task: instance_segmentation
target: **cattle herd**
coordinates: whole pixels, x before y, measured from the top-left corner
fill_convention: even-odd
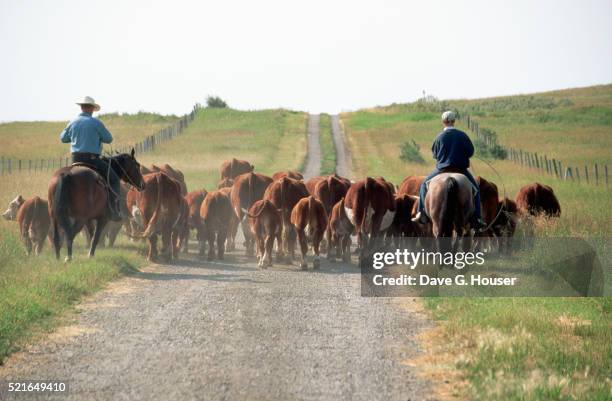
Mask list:
[[[307,253],[310,247],[314,254],[312,265],[316,269],[320,267],[320,254],[325,251],[329,260],[341,259],[350,262],[352,236],[357,235],[358,249],[366,249],[380,242],[405,246],[421,239],[422,243],[433,235],[430,225],[414,224],[411,219],[415,214],[418,201],[417,193],[424,176],[407,176],[398,187],[381,177],[370,177],[354,182],[337,175],[312,177],[306,181],[298,171],[281,171],[269,176],[254,171],[254,166],[246,160],[231,159],[220,166],[220,179],[217,189],[210,191],[200,189],[189,192],[182,172],[168,165],[140,167],[145,185],[142,191],[122,185],[122,212],[125,221],[108,223],[103,236],[111,247],[123,226],[129,239],[148,241],[148,260],[165,262],[179,257],[179,251],[188,252],[190,233],[195,231],[200,256],[209,260],[223,259],[225,251],[234,251],[237,231],[241,226],[247,256],[257,257],[259,267],[264,269],[272,265],[276,242],[275,260],[291,263],[295,258],[296,243],[299,247],[299,268],[307,269]],[[476,235],[497,241],[501,250],[509,251],[509,241],[521,216],[543,214],[555,217],[560,215],[560,205],[551,187],[537,183],[522,187],[514,201],[506,197],[500,200],[497,185],[479,176],[483,216],[487,226],[486,231]],[[10,202],[3,218],[17,221],[28,254],[41,251],[46,237],[52,235],[48,202],[36,196],[26,200],[19,196]],[[91,239],[94,222],[85,226],[85,234]],[[157,249],[157,239],[161,239],[161,249]]]

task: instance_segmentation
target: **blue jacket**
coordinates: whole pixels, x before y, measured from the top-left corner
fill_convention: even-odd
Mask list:
[[[101,154],[102,148],[102,143],[111,143],[113,139],[112,135],[106,128],[102,122],[96,118],[92,117],[91,113],[81,113],[77,118],[70,122],[60,135],[61,142],[66,143],[71,143],[71,153],[80,152],[84,152],[97,154]]]
[[[449,167],[460,169],[467,169],[469,166],[469,159],[474,155],[474,147],[470,139],[466,133],[453,127],[446,127],[436,138],[432,146],[433,157],[437,162],[435,167],[439,170]]]

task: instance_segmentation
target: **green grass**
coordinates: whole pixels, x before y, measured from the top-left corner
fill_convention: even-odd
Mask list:
[[[144,164],[155,163],[168,163],[184,172],[189,190],[201,188],[215,189],[220,177],[219,168],[222,161],[235,158],[248,160],[255,166],[255,170],[270,175],[277,171],[289,169],[299,169],[304,161],[306,149],[306,130],[307,114],[284,110],[240,111],[229,109],[210,108],[199,110],[195,121],[177,138],[155,151],[144,155],[140,161]]]
[[[612,304],[609,298],[572,299],[568,298],[438,298],[426,300],[434,318],[439,320],[442,337],[438,350],[452,354],[452,368],[459,370],[468,381],[466,397],[482,400],[610,400],[612,345],[610,332]],[[469,111],[485,127],[495,130],[502,144],[549,155],[577,165],[610,162],[612,143],[612,127],[608,122],[612,109],[612,85],[505,98],[449,101],[450,106]],[[430,150],[434,137],[441,130],[440,113],[432,106],[414,103],[356,111],[341,115],[352,153],[354,173],[358,177],[382,175],[398,185],[405,176],[426,174],[435,167]],[[533,226],[537,235],[548,236],[609,237],[612,227],[612,197],[605,187],[560,181],[509,161],[489,161],[492,167],[480,160],[472,160],[472,172],[498,183],[501,193],[513,198],[521,186],[535,181],[553,186],[562,208],[562,218]],[[405,163],[399,159],[399,144],[413,139],[420,147],[427,164]],[[460,121],[459,128],[466,128]]]
[[[495,399],[506,400],[607,400],[612,396],[610,381],[612,374],[612,335],[610,329],[612,309],[612,298],[574,299],[566,298],[455,298],[451,300],[430,298],[426,302],[435,318],[441,321],[443,325],[445,347],[454,351],[456,367],[462,370],[471,385],[469,393],[470,398],[483,401]]]
[[[57,317],[70,309],[71,305],[82,297],[99,289],[109,281],[134,270],[144,262],[138,254],[136,245],[127,245],[124,241],[119,245],[125,249],[120,251],[100,249],[94,259],[87,259],[82,250],[77,248],[78,255],[73,263],[67,264],[55,260],[51,253],[49,243],[45,244],[45,252],[39,257],[26,259],[21,241],[15,230],[16,223],[4,222],[0,223],[0,292],[2,296],[0,300],[0,363],[11,353],[19,349],[22,344],[37,333],[48,330],[57,324]]]
[[[98,249],[95,259],[88,260],[82,237],[75,240],[74,261],[69,264],[56,261],[47,242],[41,257],[25,257],[25,249],[19,238],[17,223],[1,220],[0,225],[0,326],[0,362],[41,332],[49,331],[60,322],[63,314],[71,309],[78,300],[102,287],[109,281],[146,264],[142,254],[146,246],[144,243],[132,244],[121,234],[114,249]],[[223,160],[233,157],[248,159],[255,165],[256,171],[268,173],[284,169],[298,169],[303,163],[306,146],[306,114],[279,110],[244,112],[227,109],[200,109],[195,120],[179,137],[158,147],[154,152],[145,155],[139,160],[144,163],[169,164],[184,171],[189,189],[201,188],[214,189],[219,179],[219,166]],[[4,206],[19,193],[27,198],[36,195],[46,198],[50,172],[0,175],[0,206]],[[43,132],[53,123],[28,123],[35,127],[32,131]],[[123,123],[138,126],[141,116],[112,117],[135,121]],[[143,136],[150,134],[148,122],[139,128]]]
[[[0,124],[0,139],[3,145],[0,155],[8,158],[25,160],[42,158],[46,159],[69,155],[69,145],[60,142],[59,135],[66,125],[66,121],[59,122],[43,121],[33,121],[29,122],[12,122]],[[99,116],[114,137],[113,146],[118,147],[122,145],[134,143],[142,140],[145,136],[150,135],[170,125],[178,119],[176,116],[164,116],[152,113],[141,112],[134,114],[103,114]],[[75,112],[75,116],[79,113]]]
[[[320,117],[320,140],[319,138],[322,153],[321,168],[321,175],[334,174],[336,169],[336,156],[332,133],[331,122],[331,118],[329,114],[321,114]]]

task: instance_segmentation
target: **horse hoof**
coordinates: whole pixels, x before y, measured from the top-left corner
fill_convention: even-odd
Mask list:
[[[66,256],[64,260],[64,262],[65,262],[67,263],[72,261],[72,258],[68,256]]]

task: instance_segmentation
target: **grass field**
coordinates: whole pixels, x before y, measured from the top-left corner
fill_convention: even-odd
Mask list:
[[[27,160],[38,158],[51,158],[69,155],[69,147],[59,141],[59,135],[66,125],[66,121],[59,122],[51,121],[35,121],[31,122],[12,122],[0,124],[0,139],[3,145],[0,155],[7,158]],[[171,124],[179,118],[175,116],[164,116],[152,113],[141,112],[134,114],[103,114],[99,116],[114,137],[114,141],[112,145],[117,147],[124,145],[141,141],[145,136],[150,135]]]
[[[485,400],[602,400],[611,398],[612,356],[612,303],[609,298],[574,299],[565,298],[439,298],[425,301],[431,315],[441,323],[426,335],[431,349],[435,349],[431,370],[437,371],[439,377],[454,377],[467,383],[447,393],[454,397]],[[495,130],[502,144],[551,155],[575,164],[609,163],[612,159],[612,126],[608,123],[612,110],[612,85],[516,97],[448,102],[450,106],[469,111],[485,127]],[[427,174],[434,166],[430,148],[435,135],[441,130],[440,113],[418,104],[406,104],[363,110],[341,116],[349,140],[356,177],[382,175],[398,185],[405,176]],[[612,228],[612,197],[605,187],[559,181],[508,161],[488,160],[492,168],[482,161],[473,160],[473,172],[495,182],[513,199],[520,186],[536,181],[552,185],[560,201],[563,215],[557,220],[536,226],[537,235],[596,237],[608,238]],[[406,163],[399,159],[400,143],[415,139],[426,164]]]
[[[336,167],[336,155],[333,141],[331,123],[331,116],[328,114],[320,114],[320,142],[322,154],[321,163],[321,175],[334,174]]]
[[[24,248],[19,238],[17,224],[2,220],[0,224],[0,321],[0,363],[9,354],[20,348],[28,338],[57,325],[58,318],[81,297],[94,291],[109,281],[144,265],[145,261],[141,255],[146,245],[131,243],[121,234],[115,250],[100,249],[93,260],[87,259],[83,238],[77,238],[74,261],[68,265],[55,261],[47,242],[42,256],[26,258]],[[153,152],[145,155],[140,161],[146,164],[154,163],[159,164],[168,163],[184,171],[189,188],[215,189],[219,176],[218,168],[222,161],[231,157],[249,159],[258,170],[268,174],[281,169],[300,169],[303,163],[306,146],[306,114],[281,110],[272,110],[245,112],[226,109],[200,109],[193,123],[177,138],[160,146]],[[4,207],[18,194],[28,197],[38,194],[45,199],[50,172],[34,174],[24,173],[0,176],[0,206]],[[5,131],[6,136],[14,136],[10,131]],[[149,133],[142,128],[143,136]]]

